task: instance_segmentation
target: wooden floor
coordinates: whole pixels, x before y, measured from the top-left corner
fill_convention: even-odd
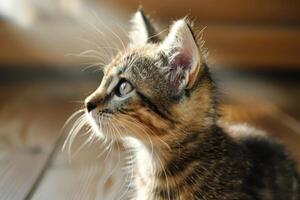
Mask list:
[[[0,200],[29,199],[101,199],[98,195],[102,192],[98,185],[103,181],[104,171],[114,167],[107,166],[108,155],[100,155],[103,150],[100,143],[94,143],[81,149],[81,147],[87,136],[82,135],[76,138],[70,154],[61,150],[64,137],[60,137],[60,129],[69,115],[81,107],[80,101],[95,88],[97,84],[78,81],[74,82],[54,81],[38,81],[34,82],[5,83],[0,86]],[[291,152],[295,159],[300,163],[300,109],[297,103],[300,99],[299,83],[281,82],[275,80],[269,81],[253,78],[246,78],[234,75],[224,75],[222,73],[217,76],[223,83],[221,87],[222,93],[221,110],[224,119],[230,122],[247,123],[266,131],[283,142]]]

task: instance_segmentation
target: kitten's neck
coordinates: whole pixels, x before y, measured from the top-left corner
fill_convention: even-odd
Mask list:
[[[170,138],[158,139],[146,144],[132,138],[127,141],[130,147],[134,149],[135,157],[134,167],[135,179],[134,181],[138,189],[137,192],[137,199],[161,199],[156,196],[162,196],[167,197],[175,194],[168,188],[177,188],[177,186],[179,179],[186,176],[189,171],[187,169],[193,161],[195,151],[205,140],[206,135],[210,134],[212,128],[198,132],[189,132],[169,134]]]

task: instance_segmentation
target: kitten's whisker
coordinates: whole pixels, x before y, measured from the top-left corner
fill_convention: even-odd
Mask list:
[[[75,138],[77,135],[82,129],[86,124],[87,126],[87,122],[85,118],[85,114],[84,116],[83,114],[81,119],[80,117],[78,121],[74,123],[74,127],[71,129],[70,134],[71,132],[70,136],[68,148],[69,162],[71,157],[71,148]]]
[[[110,140],[112,141],[109,143],[109,149],[105,157],[104,162],[107,160],[108,156],[110,156],[111,152],[112,152],[114,140]]]
[[[120,23],[114,22],[113,22],[115,25],[119,27],[119,28],[123,33],[126,38],[129,39],[128,34],[124,28],[124,27],[119,24]]]
[[[88,42],[88,43],[93,45],[94,46],[99,50],[107,49],[114,50],[117,52],[120,50],[117,48],[112,47],[108,46],[101,46],[96,43],[90,41],[85,39],[82,39],[83,41]],[[94,50],[93,50],[94,51],[98,53],[102,53]]]
[[[104,163],[110,154],[112,150],[112,145],[114,141],[113,139],[110,139],[111,141],[108,146],[108,148],[109,146],[108,151],[104,160]],[[103,134],[103,128],[106,128],[104,127],[105,123],[103,125],[103,115],[100,115],[99,120],[98,120],[100,125],[100,129]]]
[[[101,61],[102,59],[103,58],[99,55],[89,54],[83,54],[79,53],[79,54],[74,53],[70,53],[70,54],[65,55],[68,56],[72,56],[84,58],[94,58]]]
[[[75,112],[67,119],[62,128],[62,133],[64,133],[66,131],[67,127],[73,119],[79,115],[80,114],[84,113],[85,109],[81,109]],[[62,149],[63,150],[65,149],[66,145],[70,138],[72,133],[70,130],[63,144]],[[79,119],[83,116],[81,115],[74,123],[71,129],[72,131],[72,129],[75,125],[78,120]]]
[[[115,135],[113,132],[110,132],[112,136],[113,137],[111,146],[112,146],[111,150],[110,151],[107,155],[107,157],[109,153],[110,157],[115,156],[113,155],[114,153],[114,145],[116,140]],[[106,175],[107,178],[106,179],[110,177],[113,173],[113,172],[117,167],[118,163],[111,171],[111,172]],[[107,125],[108,127],[108,123],[107,121],[104,125],[106,126],[105,129],[108,130]],[[111,160],[111,164],[113,163],[113,159],[109,159]],[[105,157],[104,162],[106,159]]]
[[[95,25],[88,22],[86,23],[88,24],[98,33],[103,37],[105,37],[105,36],[101,30],[96,26]],[[113,52],[112,51],[108,51],[110,59],[112,59],[113,55]],[[105,45],[109,46],[109,44],[107,40],[106,39],[102,40],[104,41]],[[108,50],[110,50],[109,48]]]
[[[92,130],[88,130],[85,134],[90,134],[90,136],[86,139],[84,143],[81,144],[75,152],[71,155],[71,159],[74,159],[72,158],[76,157],[77,154],[80,153],[80,152],[90,141],[91,140],[93,139],[93,135],[89,132]]]
[[[85,112],[85,109],[81,109],[75,112],[67,119],[62,128],[63,133],[64,132],[69,124],[76,116]]]
[[[118,168],[120,161],[121,156],[120,155],[120,150],[118,142],[117,141],[118,155],[118,161],[115,166],[107,176],[110,177],[112,174],[113,176],[114,171]],[[114,126],[112,122],[111,124],[111,119],[109,119],[109,121],[108,125],[112,125],[112,127],[110,127],[110,134],[114,134],[114,130],[113,128]],[[116,130],[115,128],[116,132],[117,134],[118,132],[117,128]]]
[[[105,154],[110,148],[110,147],[111,146],[106,144],[107,140],[106,139],[105,143],[104,147],[105,145],[104,151],[102,151],[98,156],[97,154],[97,158],[99,158]]]
[[[103,55],[104,60],[102,60],[106,63],[110,61],[110,56],[106,49],[100,48],[102,47],[95,42],[95,41],[93,42],[85,38],[78,38],[78,39],[87,43],[90,45],[94,46],[97,49],[101,51],[100,53],[99,51],[99,55],[101,54],[102,57]],[[104,56],[103,54],[102,56],[102,52],[106,54]],[[102,38],[101,41],[103,42]],[[105,42],[107,45],[106,41]]]
[[[95,55],[102,56],[102,54],[99,54],[101,53],[95,50],[86,50],[82,52],[77,55],[92,55],[90,54]]]
[[[91,135],[89,139],[90,139],[88,145],[88,146],[92,145],[92,143],[96,140],[97,142],[96,137],[97,139],[96,133],[92,128],[91,126],[89,131],[91,131],[90,135],[91,133]]]
[[[101,31],[100,36],[101,34],[100,42],[105,44],[106,46],[104,47],[108,47],[110,48],[101,48],[102,45],[96,44],[98,43],[94,43],[92,44],[97,47],[95,48],[102,51],[104,51],[105,55],[106,62],[110,62],[110,61],[114,54],[118,52],[119,51],[118,48],[110,47],[111,45],[109,43],[106,39],[103,33]],[[99,34],[100,29],[99,31],[97,31]]]
[[[99,67],[102,71],[102,67],[106,65],[105,64],[101,62],[98,62],[94,63],[85,63],[89,65],[83,68],[85,69],[82,69],[82,71],[85,71],[89,69],[95,67]]]
[[[156,34],[152,35],[153,36],[148,37],[148,40],[160,35],[165,32],[168,31],[168,28],[166,28]]]
[[[100,23],[102,23],[103,26],[117,38],[122,45],[124,51],[126,49],[125,45],[123,41],[120,37],[119,35],[118,35],[110,28],[103,22],[102,21],[95,12],[93,12],[94,16],[98,19]]]

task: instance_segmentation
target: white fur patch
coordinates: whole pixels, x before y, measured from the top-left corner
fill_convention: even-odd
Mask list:
[[[238,139],[245,138],[254,138],[252,137],[262,138],[267,137],[267,134],[263,131],[255,128],[245,123],[240,124],[233,124],[225,122],[219,122],[220,126],[224,128],[227,134],[234,138]]]
[[[158,165],[156,165],[156,161],[154,158],[154,154],[155,154],[154,150],[150,147],[146,146],[143,144],[138,140],[134,138],[129,137],[125,139],[125,144],[134,149],[135,159],[135,170],[138,170],[134,173],[139,174],[139,176],[135,177],[135,183],[139,189],[135,192],[137,192],[135,198],[137,200],[151,200],[153,199],[152,194],[152,190],[154,187],[155,182],[154,179],[154,175],[156,168],[157,170]],[[142,179],[146,181],[146,183],[142,185],[138,179]]]

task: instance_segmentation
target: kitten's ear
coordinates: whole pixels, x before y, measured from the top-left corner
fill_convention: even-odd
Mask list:
[[[160,39],[157,35],[157,33],[155,29],[148,18],[145,15],[141,8],[134,14],[134,15],[132,19],[131,18],[132,27],[130,33],[129,32],[130,44],[132,46],[136,46],[143,45],[149,42],[155,43],[160,41]]]
[[[170,77],[177,77],[172,79],[181,83],[178,83],[181,89],[185,88],[188,89],[192,88],[198,76],[201,66],[202,68],[201,60],[200,51],[193,33],[191,27],[185,19],[182,19],[175,22],[172,26],[168,35],[161,45],[161,49],[169,56],[170,60],[167,68],[169,71]]]

